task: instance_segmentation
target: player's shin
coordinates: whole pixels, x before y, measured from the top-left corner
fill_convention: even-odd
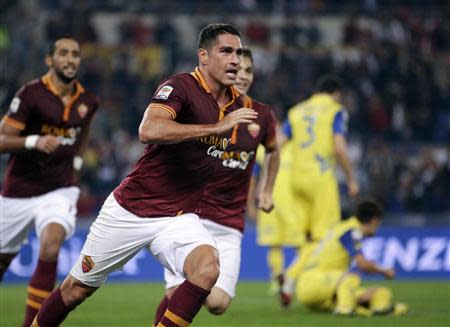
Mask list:
[[[64,303],[61,295],[61,291],[60,287],[50,294],[50,295],[44,302],[41,307],[39,311],[31,325],[31,327],[56,327],[60,325],[65,319],[69,313],[72,309],[67,307]]]
[[[52,291],[55,283],[57,270],[57,262],[47,262],[39,259],[37,265],[37,266],[29,283],[27,297],[25,315],[22,327],[29,327],[34,319],[42,304]]]
[[[375,290],[371,298],[369,305],[371,310],[376,314],[384,314],[392,311],[393,307],[392,297],[392,293],[391,290],[385,287],[380,287]]]
[[[184,327],[189,326],[193,319],[199,311],[210,292],[210,291],[202,288],[193,284],[186,279],[175,291],[168,302],[167,308],[162,318],[156,327]]]
[[[168,305],[169,301],[168,297],[165,295],[161,301],[157,309],[155,314],[155,318],[153,324],[154,327],[156,327],[162,318],[163,317]]]
[[[343,278],[339,283],[337,287],[336,294],[336,301],[337,301],[335,309],[336,314],[348,315],[353,313],[356,307],[357,301],[356,293],[358,288],[360,284],[360,277],[354,274],[350,274],[343,277]]]
[[[278,284],[277,277],[283,272],[284,264],[284,255],[282,247],[271,247],[268,249],[267,258],[268,266],[270,271],[271,279],[271,284],[269,292],[271,295],[278,293]]]

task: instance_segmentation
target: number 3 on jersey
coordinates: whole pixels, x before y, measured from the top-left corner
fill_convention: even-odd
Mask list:
[[[307,139],[303,142],[300,144],[301,148],[306,148],[312,145],[313,142],[315,141],[316,137],[314,130],[314,126],[316,121],[316,117],[312,115],[304,115],[303,118],[306,124],[306,128],[305,130],[307,135]]]

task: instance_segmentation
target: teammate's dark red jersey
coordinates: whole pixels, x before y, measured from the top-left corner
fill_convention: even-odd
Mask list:
[[[76,93],[68,104],[64,105],[48,75],[44,75],[41,79],[32,81],[21,88],[15,96],[7,113],[3,118],[3,122],[21,130],[20,136],[35,135],[53,135],[59,138],[61,145],[53,154],[46,154],[37,150],[24,151],[11,154],[2,188],[2,195],[8,197],[28,197],[43,194],[58,188],[74,185],[73,157],[77,154],[82,129],[96,111],[99,103],[98,98],[92,93],[86,91],[80,83],[76,82]]]
[[[217,169],[212,179],[208,184],[204,191],[196,211],[199,216],[213,221],[217,223],[243,231],[244,227],[244,214],[246,206],[250,179],[255,161],[257,148],[260,143],[265,146],[266,151],[270,152],[275,147],[276,137],[276,120],[271,108],[264,104],[255,101],[246,96],[245,97],[244,107],[251,107],[258,112],[258,117],[252,124],[241,124],[232,133],[230,146],[226,149],[222,155],[220,168]]]

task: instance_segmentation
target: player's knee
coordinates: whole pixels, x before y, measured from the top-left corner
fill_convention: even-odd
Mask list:
[[[370,301],[370,306],[371,310],[375,313],[384,313],[392,309],[392,303],[393,305],[392,297],[393,299],[392,291],[388,288],[384,287],[380,287],[375,290]]]
[[[73,309],[81,303],[95,292],[97,288],[91,287],[86,285],[69,275],[64,281],[60,287],[61,295],[64,303],[68,308]]]
[[[211,289],[217,281],[220,272],[219,269],[219,260],[217,252],[213,247],[207,246],[201,246],[193,251],[188,257],[185,263],[185,272],[188,280],[196,285],[206,289]]]
[[[218,260],[215,260],[215,258],[209,258],[207,259],[202,261],[198,268],[197,267],[196,278],[202,280],[204,284],[209,285],[208,289],[209,288],[212,288],[216,282],[219,276],[220,271],[219,270],[219,264]]]
[[[349,273],[343,277],[340,283],[340,285],[344,286],[345,287],[349,287],[353,289],[355,289],[360,286],[361,280],[361,279],[359,275],[353,273]]]
[[[231,298],[228,294],[221,290],[216,287],[214,287],[205,302],[205,306],[210,313],[216,315],[220,315],[224,314],[227,310],[230,304],[232,299]]]
[[[228,307],[229,306],[224,303],[216,303],[210,304],[206,303],[206,307],[209,313],[216,315],[221,315],[225,313],[227,311]]]

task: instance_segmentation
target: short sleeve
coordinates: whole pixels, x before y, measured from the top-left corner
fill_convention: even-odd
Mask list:
[[[286,119],[283,124],[282,127],[282,131],[285,136],[290,139],[292,138],[292,130],[291,125],[288,119]]]
[[[261,165],[260,167],[259,163],[255,163],[255,164],[252,171],[252,176],[259,176],[261,169]]]
[[[261,143],[265,146],[266,152],[269,152],[276,148],[276,119],[274,114],[272,110],[268,107],[268,113],[269,111],[267,126],[265,135]]]
[[[340,241],[342,245],[346,250],[348,253],[350,257],[354,257],[356,254],[361,253],[361,249],[362,245],[361,246],[362,235],[360,231],[355,229],[351,230],[350,230],[345,233],[340,237]]]
[[[160,84],[155,93],[151,101],[150,106],[154,108],[159,108],[163,109],[167,111],[171,114],[173,119],[175,119],[182,109],[188,98],[188,93],[186,90],[186,82],[179,77],[174,77],[169,79]]]
[[[6,114],[3,118],[4,122],[18,129],[23,130],[25,129],[28,118],[30,114],[31,108],[31,95],[30,89],[26,87],[22,87],[16,94],[12,100],[10,104],[9,108]]]
[[[346,112],[343,110],[341,110],[337,112],[334,118],[333,125],[333,133],[336,134],[341,134],[345,135],[347,132],[347,122],[348,120]]]
[[[90,93],[90,105],[91,109],[89,113],[89,117],[88,117],[87,121],[92,120],[93,116],[95,115],[99,108],[100,102],[100,100],[98,96],[92,93]]]

